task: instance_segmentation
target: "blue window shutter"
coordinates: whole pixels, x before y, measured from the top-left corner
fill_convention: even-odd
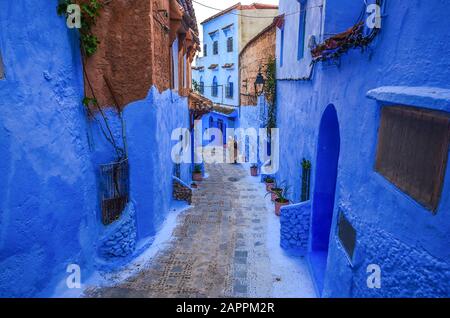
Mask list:
[[[303,58],[304,56],[305,37],[306,21],[306,15],[307,11],[306,7],[307,3],[307,0],[298,0],[300,4],[299,23],[298,42],[298,46],[297,59],[299,60]]]

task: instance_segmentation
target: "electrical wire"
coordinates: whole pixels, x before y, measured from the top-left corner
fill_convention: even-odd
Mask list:
[[[240,13],[230,12],[230,14],[236,15],[238,16],[252,18],[269,19],[273,19],[279,16],[255,16],[242,14]],[[285,17],[288,16],[297,14],[301,12],[309,10],[309,9],[323,7],[323,5],[316,5],[318,6],[313,6],[302,9],[298,11],[293,12],[284,14]],[[221,9],[210,6],[205,4],[198,1],[192,0],[192,2],[204,7],[221,12],[228,9]]]

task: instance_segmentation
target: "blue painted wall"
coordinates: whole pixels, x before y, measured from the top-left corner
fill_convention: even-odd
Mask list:
[[[176,141],[171,141],[172,129],[189,126],[188,100],[168,91],[161,93],[153,87],[145,99],[126,106],[123,116],[125,124],[130,167],[131,201],[121,219],[110,226],[102,226],[99,206],[98,183],[99,165],[113,162],[117,158],[112,147],[102,135],[97,122],[88,120],[81,102],[84,95],[84,87],[79,42],[76,31],[67,29],[64,19],[56,15],[57,0],[34,2],[16,1],[10,4],[4,1],[0,4],[0,52],[5,68],[6,78],[0,81],[0,155],[2,159],[0,185],[0,296],[10,297],[49,296],[65,290],[66,266],[73,263],[80,265],[82,283],[97,269],[115,269],[142,250],[160,227],[172,204],[172,175],[175,168],[171,158],[171,150]],[[122,127],[115,111],[108,108],[105,112],[117,143],[122,146]],[[181,179],[189,184],[191,180],[190,164],[181,164]]]
[[[50,295],[55,285],[66,276],[67,264],[75,263],[81,266],[82,275],[88,275],[92,270],[97,238],[97,204],[96,183],[86,135],[87,127],[81,103],[83,88],[79,43],[76,33],[68,30],[64,20],[56,15],[56,1],[4,1],[0,2],[0,49],[5,67],[6,78],[0,81],[0,156],[2,160],[0,167],[0,258],[0,297]]]
[[[430,3],[414,0],[408,2],[388,1],[384,12],[388,15],[383,21],[381,32],[369,49],[363,53],[359,50],[353,50],[342,57],[340,66],[320,64],[316,67],[311,81],[287,80],[308,76],[311,57],[308,49],[300,61],[296,60],[298,20],[293,16],[287,16],[285,28],[284,64],[277,72],[277,112],[281,143],[279,180],[287,180],[292,187],[291,200],[299,202],[301,190],[301,159],[305,158],[312,161],[312,192],[322,174],[315,169],[320,165],[317,158],[320,123],[326,107],[332,103],[336,109],[340,135],[340,148],[338,172],[324,287],[318,294],[327,297],[381,297],[450,296],[450,164],[447,168],[442,198],[435,216],[374,171],[374,162],[382,103],[367,98],[365,93],[374,88],[391,85],[416,86],[429,86],[450,89],[450,58],[442,52],[450,48],[447,39],[450,34],[450,21],[447,17],[448,9],[443,1]],[[327,30],[343,31],[342,26],[346,20],[349,28],[356,22],[353,11],[331,10],[342,1],[328,0],[325,10],[319,8],[311,9],[306,19],[306,38],[313,34],[319,39],[326,37]],[[353,261],[349,261],[336,234],[338,209],[342,210],[357,231],[357,241]],[[382,271],[382,289],[369,289],[366,284],[367,276],[366,269],[369,264],[379,264]],[[280,13],[299,10],[299,2],[285,0],[280,3]],[[277,30],[277,55],[280,51],[280,31]],[[310,0],[308,6],[314,6],[324,1]]]
[[[177,141],[171,141],[171,132],[177,128],[189,128],[189,114],[187,102],[187,98],[182,98],[168,90],[160,94],[154,86],[150,91],[146,99],[131,104],[126,107],[124,114],[127,127],[127,138],[129,150],[131,193],[132,198],[136,203],[136,210],[138,229],[138,237],[142,238],[155,235],[168,213],[172,200],[172,179],[174,168],[174,164],[171,157],[171,150]],[[181,164],[181,179],[189,185],[191,181],[190,164]]]

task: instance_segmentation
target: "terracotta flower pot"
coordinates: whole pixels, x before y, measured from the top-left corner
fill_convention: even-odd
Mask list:
[[[200,172],[194,172],[193,175],[193,181],[201,181],[203,180],[202,173]]]
[[[252,167],[250,168],[251,172],[251,176],[252,176],[256,177],[258,174],[258,168],[256,167]]]
[[[278,199],[279,195],[279,194],[282,190],[283,189],[272,188],[271,191],[271,200],[274,201],[277,199]]]
[[[275,214],[278,216],[280,216],[281,213],[280,212],[281,207],[285,206],[290,204],[289,201],[281,201],[281,199],[277,198],[275,201]]]

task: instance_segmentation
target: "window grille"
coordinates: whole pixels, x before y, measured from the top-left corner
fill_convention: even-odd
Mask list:
[[[100,195],[101,199],[102,221],[104,225],[108,225],[119,219],[129,200],[129,169],[128,158],[119,162],[103,165],[100,166]]]
[[[216,55],[218,54],[218,41],[214,41],[213,46],[213,54]]]
[[[202,55],[206,57],[207,55],[207,44],[204,44],[203,49],[204,54]]]

